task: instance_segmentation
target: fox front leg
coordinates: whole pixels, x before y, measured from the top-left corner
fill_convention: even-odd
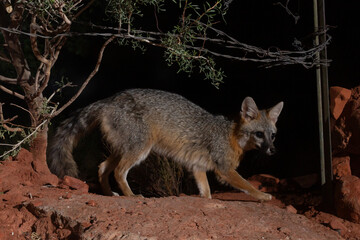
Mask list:
[[[270,194],[264,193],[255,188],[255,187],[237,173],[237,171],[233,169],[232,169],[225,173],[224,173],[218,170],[214,171],[220,178],[222,180],[228,183],[235,188],[241,190],[258,199],[267,201],[272,199],[272,197]]]
[[[194,177],[196,181],[199,191],[201,197],[207,198],[211,199],[211,194],[209,184],[207,178],[206,172],[204,171],[193,171]]]

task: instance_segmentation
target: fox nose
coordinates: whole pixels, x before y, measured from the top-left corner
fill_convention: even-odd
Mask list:
[[[267,150],[267,154],[270,155],[272,155],[276,153],[276,148],[275,147],[271,147]]]

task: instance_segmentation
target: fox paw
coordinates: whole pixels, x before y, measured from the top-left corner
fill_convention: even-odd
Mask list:
[[[112,192],[112,196],[120,196],[119,193],[115,192]]]
[[[259,200],[264,201],[270,201],[272,199],[272,195],[270,194],[265,193],[261,195],[259,199]]]

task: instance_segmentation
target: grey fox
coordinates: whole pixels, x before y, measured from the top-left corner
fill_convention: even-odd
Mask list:
[[[259,149],[271,155],[275,152],[274,144],[276,129],[275,124],[283,107],[283,101],[269,109],[259,111],[252,97],[246,97],[242,103],[241,110],[238,120],[231,121],[222,116],[213,115],[179,95],[159,90],[143,89],[131,89],[119,93],[106,99],[95,102],[80,110],[73,116],[63,122],[56,132],[53,143],[49,145],[48,153],[49,169],[60,178],[66,175],[77,177],[78,171],[76,164],[72,156],[72,151],[82,134],[98,125],[105,140],[110,147],[110,156],[99,165],[98,175],[104,194],[113,196],[109,183],[108,176],[113,171],[116,180],[124,195],[130,196],[134,195],[127,182],[127,175],[130,169],[145,159],[151,151],[167,156],[180,163],[193,173],[197,186],[202,197],[211,198],[206,172],[214,171],[220,181],[228,183],[235,188],[243,191],[260,200],[271,200],[271,195],[258,190],[238,174],[236,170],[246,150]]]

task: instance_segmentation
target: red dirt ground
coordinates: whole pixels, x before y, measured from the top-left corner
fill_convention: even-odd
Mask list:
[[[0,239],[123,239],[317,239],[360,239],[360,225],[349,222],[327,213],[315,210],[321,199],[308,193],[294,194],[277,194],[278,198],[266,203],[260,203],[245,194],[237,192],[219,193],[214,193],[212,200],[191,196],[156,198],[126,197],[109,197],[88,193],[88,186],[79,180],[71,178],[60,181],[53,175],[49,173],[37,173],[33,168],[33,161],[31,155],[26,150],[22,150],[16,159],[0,162]]]

